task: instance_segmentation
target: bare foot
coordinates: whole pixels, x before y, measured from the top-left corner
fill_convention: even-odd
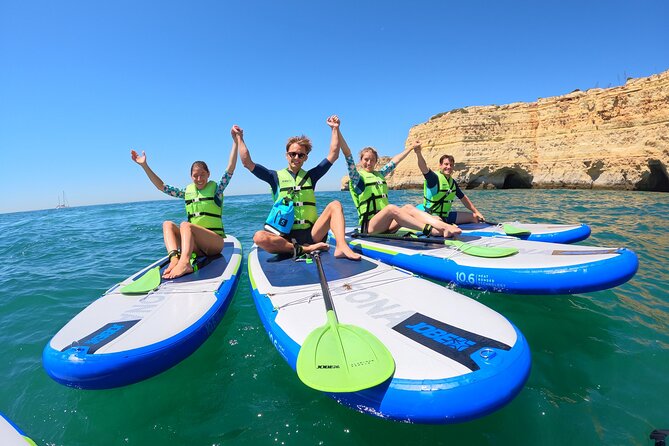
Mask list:
[[[439,228],[432,227],[430,231],[430,236],[437,237],[442,237],[440,236],[447,237],[445,228],[444,230],[437,229]]]
[[[463,232],[462,231],[458,226],[449,224],[444,228],[443,233],[443,237],[447,238],[452,237],[454,237],[461,234]]]
[[[309,245],[303,245],[304,254],[305,253],[309,254],[317,250],[320,251],[328,251],[330,247],[329,244],[323,242],[319,242]]]
[[[361,260],[361,255],[355,252],[350,248],[348,244],[343,243],[341,247],[337,245],[334,252],[334,256],[337,258],[345,258],[358,261]]]
[[[162,276],[167,279],[174,279],[193,272],[192,266],[188,263],[179,262],[172,270],[168,275]]]
[[[170,262],[168,266],[164,271],[162,277],[166,278],[178,263],[180,257],[174,256],[170,259]]]

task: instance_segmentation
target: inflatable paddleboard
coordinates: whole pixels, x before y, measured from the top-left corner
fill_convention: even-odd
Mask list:
[[[496,224],[484,223],[470,223],[458,225],[462,230],[464,235],[487,237],[494,236],[513,236],[525,240],[555,243],[573,243],[587,239],[591,232],[590,227],[585,224],[576,224],[572,225],[560,224],[532,224],[516,222],[505,222]]]
[[[638,268],[638,259],[633,251],[623,248],[610,248],[576,245],[569,245],[521,240],[514,237],[483,237],[463,235],[457,238],[465,244],[461,247],[445,246],[442,239],[430,237],[423,242],[403,239],[361,238],[352,237],[356,231],[349,231],[346,236],[350,246],[356,251],[385,263],[407,269],[416,273],[440,280],[451,282],[464,287],[516,294],[570,294],[597,291],[611,288],[626,282],[635,274]],[[515,253],[500,257],[482,257],[468,253],[469,248],[496,256],[496,251],[509,249]]]
[[[328,394],[339,403],[364,413],[394,420],[418,423],[455,423],[483,416],[500,408],[514,398],[522,389],[530,370],[530,350],[524,337],[516,327],[504,317],[474,300],[400,269],[366,258],[359,262],[335,258],[327,251],[320,255],[339,322],[360,327],[372,333],[388,348],[395,362],[395,372],[385,383],[357,392]],[[249,255],[248,264],[252,293],[258,312],[273,345],[295,371],[300,347],[310,332],[326,323],[326,313],[316,265],[305,261],[278,257],[255,247]]]
[[[0,413],[0,444],[3,446],[23,446],[30,445],[35,446],[36,444],[33,440],[26,436],[24,432],[10,420]]]
[[[68,386],[86,389],[102,389],[127,385],[153,376],[173,366],[194,352],[216,328],[232,299],[239,279],[243,248],[237,238],[227,235],[221,255],[207,258],[196,272],[171,280],[159,280],[158,288],[147,293],[124,294],[120,291],[132,283],[138,283],[142,278],[166,263],[167,257],[163,258],[110,289],[70,321],[52,338],[43,351],[43,365],[46,371],[55,381]]]

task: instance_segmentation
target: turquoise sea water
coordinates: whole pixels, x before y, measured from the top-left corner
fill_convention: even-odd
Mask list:
[[[518,220],[526,222],[584,222],[592,227],[592,236],[581,244],[628,247],[638,254],[641,268],[631,281],[612,290],[578,295],[526,296],[458,290],[505,315],[525,334],[532,351],[532,371],[524,390],[508,405],[487,417],[456,425],[415,425],[388,421],[357,413],[304,386],[270,343],[252,303],[246,266],[233,302],[216,331],[198,351],[177,366],[149,380],[114,390],[84,391],[64,387],[51,380],[41,368],[41,353],[47,341],[69,320],[111,286],[163,255],[161,221],[183,219],[183,203],[179,200],[107,205],[0,215],[0,251],[6,256],[0,267],[0,378],[0,409],[40,445],[333,445],[346,444],[599,445],[649,445],[648,435],[654,428],[669,428],[669,230],[669,195],[662,193],[546,190],[508,190],[504,191],[468,191],[468,195],[490,220]],[[271,201],[268,195],[226,197],[224,215],[225,230],[240,239],[247,256],[253,232],[261,225]],[[348,221],[353,222],[354,212],[347,192],[318,193],[320,207],[337,198],[345,205]],[[395,203],[418,202],[419,191],[393,191],[390,198]]]

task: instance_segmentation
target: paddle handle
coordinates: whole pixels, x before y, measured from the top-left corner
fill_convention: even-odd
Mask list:
[[[327,281],[320,256],[320,253],[317,251],[312,254],[313,259],[315,260],[318,271],[320,283],[325,305],[327,311],[332,311],[336,315],[332,299]]]

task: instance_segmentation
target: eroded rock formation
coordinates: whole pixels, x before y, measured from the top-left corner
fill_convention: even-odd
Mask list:
[[[499,106],[477,106],[454,110],[434,116],[429,121],[410,128],[407,144],[416,139],[423,143],[423,153],[430,167],[436,169],[441,154],[452,154],[456,160],[455,177],[464,188],[589,188],[669,191],[667,168],[669,164],[669,71],[645,78],[629,79],[624,86],[605,89],[577,90],[567,95],[541,99],[533,103],[516,103]],[[400,189],[422,187],[423,178],[417,167],[415,156],[412,152],[398,167],[389,182],[391,187]]]

